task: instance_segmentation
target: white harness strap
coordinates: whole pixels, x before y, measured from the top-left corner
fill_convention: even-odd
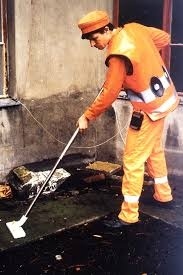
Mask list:
[[[151,88],[149,86],[149,88],[145,90],[138,93],[136,93],[131,90],[127,90],[127,93],[130,100],[134,102],[139,102],[148,103],[153,101],[157,98],[155,94],[153,92]],[[170,86],[170,84],[165,74],[165,73],[158,79],[161,81],[162,85],[165,90]],[[158,90],[158,87],[157,88]]]

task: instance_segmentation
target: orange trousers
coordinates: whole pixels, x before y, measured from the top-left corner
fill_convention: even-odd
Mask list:
[[[136,223],[139,219],[139,198],[141,194],[143,185],[145,162],[147,162],[147,166],[148,170],[150,176],[154,178],[154,199],[158,201],[163,202],[171,201],[172,199],[171,189],[168,183],[167,174],[167,168],[165,159],[164,150],[162,143],[162,138],[164,126],[164,118],[156,121],[152,121],[145,113],[144,115],[144,119],[140,130],[128,129],[126,144],[124,152],[123,162],[124,174],[122,182],[122,193],[124,198],[118,218],[124,221],[130,223]]]

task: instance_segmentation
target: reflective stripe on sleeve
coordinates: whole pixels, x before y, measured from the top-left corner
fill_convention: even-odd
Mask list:
[[[154,178],[155,185],[156,184],[163,184],[168,182],[168,180],[167,176],[163,176],[165,177]]]

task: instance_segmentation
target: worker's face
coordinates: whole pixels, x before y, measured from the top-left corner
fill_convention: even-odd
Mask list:
[[[111,33],[108,27],[106,27],[104,31],[104,33],[98,33],[100,32],[92,34],[91,35],[88,40],[90,41],[90,43],[91,47],[95,47],[100,50],[103,50],[107,45],[108,44],[111,37]]]

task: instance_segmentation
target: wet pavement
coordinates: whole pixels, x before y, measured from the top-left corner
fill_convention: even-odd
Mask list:
[[[9,250],[1,254],[0,274],[20,274],[24,275],[41,274],[89,274],[138,275],[146,274],[151,275],[159,274],[170,275],[183,275],[183,263],[182,259],[183,249],[183,231],[165,223],[145,215],[141,215],[141,223],[128,227],[127,226],[119,230],[106,228],[102,219],[89,223],[52,235],[41,240],[29,243],[30,244]],[[108,219],[112,218],[109,215]]]
[[[183,191],[182,178],[180,177],[174,176],[170,176],[169,178],[169,182],[171,186],[172,190],[173,198],[174,198],[173,202],[171,206],[166,208],[160,207],[155,203],[151,203],[151,199],[153,194],[153,185],[149,186],[144,186],[141,199],[140,209],[142,212],[147,214],[153,217],[160,219],[165,222],[171,224],[176,227],[181,228],[183,229],[183,217],[182,213],[183,207],[183,199],[182,201],[183,195]]]
[[[27,235],[25,238],[15,240],[8,230],[5,224],[8,221],[16,220],[20,219],[27,209],[31,201],[14,199],[6,200],[1,200],[0,206],[1,224],[1,233],[0,237],[1,249],[0,274],[105,274],[144,275],[148,274],[183,275],[183,263],[182,259],[183,249],[183,217],[182,213],[183,205],[181,179],[176,177],[171,177],[170,182],[175,200],[173,205],[169,208],[162,208],[157,205],[152,205],[151,200],[153,190],[153,186],[144,185],[140,203],[141,223],[134,225],[125,227],[121,229],[110,229],[105,226],[104,220],[110,220],[117,212],[120,208],[122,198],[120,192],[120,180],[108,179],[87,184],[82,180],[86,175],[86,171],[82,169],[74,172],[70,178],[65,181],[59,190],[50,196],[40,198],[33,209],[27,221],[23,227]]]

